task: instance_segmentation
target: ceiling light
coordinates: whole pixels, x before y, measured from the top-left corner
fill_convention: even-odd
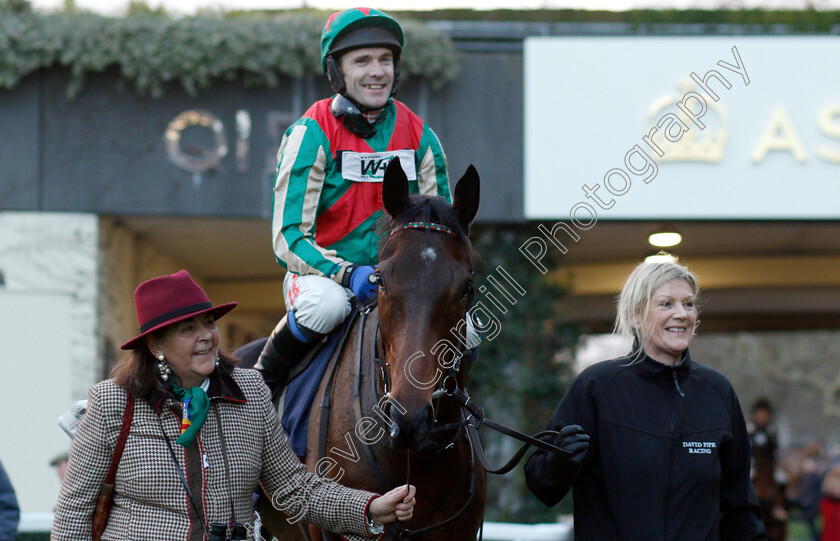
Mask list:
[[[674,246],[680,243],[682,239],[681,234],[674,232],[658,232],[650,235],[648,240],[651,245],[658,247],[669,247]]]

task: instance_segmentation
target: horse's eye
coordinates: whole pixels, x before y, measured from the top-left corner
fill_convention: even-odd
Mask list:
[[[474,294],[474,286],[472,280],[467,280],[462,287],[460,293],[460,298],[466,298],[471,301]]]
[[[376,272],[370,276],[370,281],[375,284],[380,288],[384,288],[384,282],[382,277],[380,273]]]

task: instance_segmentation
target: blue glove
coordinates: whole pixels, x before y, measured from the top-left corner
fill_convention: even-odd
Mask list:
[[[365,303],[377,295],[378,291],[378,284],[370,282],[370,277],[374,274],[375,270],[372,266],[367,265],[356,267],[351,274],[349,287],[354,294],[361,302]]]

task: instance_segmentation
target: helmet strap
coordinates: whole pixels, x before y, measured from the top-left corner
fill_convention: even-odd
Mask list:
[[[326,65],[326,74],[329,82],[334,91],[343,95],[346,90],[346,85],[344,81],[343,75],[334,55],[331,54],[327,56],[325,61]]]
[[[397,93],[400,82],[401,58],[401,54],[394,54],[394,81],[392,87],[391,93],[391,97],[394,97]]]

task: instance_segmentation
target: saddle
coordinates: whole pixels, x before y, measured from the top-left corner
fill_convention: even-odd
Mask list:
[[[324,341],[313,349],[292,373],[284,395],[281,423],[289,439],[290,445],[297,456],[302,458],[306,455],[309,414],[312,403],[331,360],[343,350],[346,338],[352,329],[358,314],[358,306],[355,306],[343,323],[326,336]]]

